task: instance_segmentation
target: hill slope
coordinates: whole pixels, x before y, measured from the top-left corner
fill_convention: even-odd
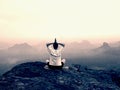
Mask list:
[[[97,70],[89,69],[80,65],[73,65],[68,68],[70,69],[54,70],[48,69],[44,69],[45,63],[39,62],[30,62],[26,63],[20,64],[16,66],[9,71],[2,75],[2,76],[0,79],[0,89],[3,90],[120,90],[119,85],[120,87],[120,73],[119,73],[115,71]]]

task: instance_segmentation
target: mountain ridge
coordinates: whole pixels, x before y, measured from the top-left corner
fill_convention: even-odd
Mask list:
[[[119,90],[120,88],[119,86],[120,84],[118,79],[120,78],[120,73],[117,74],[116,71],[97,70],[90,69],[86,67],[82,66],[78,64],[71,65],[68,69],[55,70],[49,69],[45,69],[44,67],[46,64],[42,62],[27,62],[18,65],[14,67],[9,71],[3,74],[1,78],[0,79],[0,88],[3,90],[42,90],[40,89],[49,90],[86,90]]]

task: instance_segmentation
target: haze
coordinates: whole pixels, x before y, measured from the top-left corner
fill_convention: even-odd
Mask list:
[[[7,41],[11,42],[16,41],[24,41],[26,40],[36,42],[34,41],[47,40],[53,40],[54,37],[59,38],[59,40],[66,40],[68,41],[73,40],[71,41],[78,40],[89,40],[94,41],[101,40],[116,41],[120,39],[120,10],[120,1],[118,0],[0,0],[0,41],[6,42]]]

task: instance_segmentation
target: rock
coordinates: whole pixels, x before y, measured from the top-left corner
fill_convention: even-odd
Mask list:
[[[86,67],[79,65],[73,65],[66,69],[62,68],[64,69],[59,70],[45,69],[44,67],[46,64],[42,62],[28,62],[26,63],[20,64],[16,66],[9,71],[3,74],[1,78],[0,79],[0,90],[42,90],[40,89],[45,90],[118,90],[120,89],[118,84],[115,82],[116,80],[117,79],[113,80],[113,77],[110,75],[114,75],[109,71],[101,70],[97,70],[89,69]]]

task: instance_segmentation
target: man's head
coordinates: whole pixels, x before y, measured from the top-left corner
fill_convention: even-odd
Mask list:
[[[55,40],[53,44],[53,47],[56,51],[58,47],[58,44],[56,38],[55,39]]]

